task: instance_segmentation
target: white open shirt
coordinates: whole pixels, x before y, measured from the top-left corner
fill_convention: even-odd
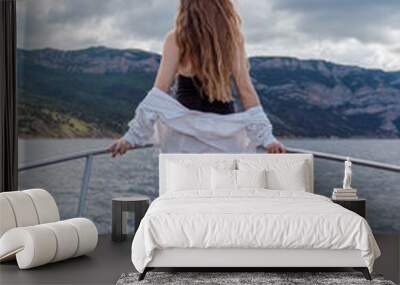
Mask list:
[[[230,153],[254,153],[260,145],[264,147],[276,141],[272,133],[272,126],[261,106],[257,106],[243,112],[225,115],[191,110],[179,103],[175,98],[155,87],[147,95],[137,108],[134,119],[129,124],[129,129],[123,138],[127,140],[131,145],[143,145],[152,144],[159,147],[162,153],[213,153],[217,152]]]

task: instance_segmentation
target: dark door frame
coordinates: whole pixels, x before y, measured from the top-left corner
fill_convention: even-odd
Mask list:
[[[16,95],[16,0],[1,0],[0,3],[0,192],[7,191],[13,191],[18,190],[18,157],[17,110],[16,106],[17,102]]]

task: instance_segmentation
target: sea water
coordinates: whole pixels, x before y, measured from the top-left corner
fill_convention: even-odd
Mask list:
[[[154,199],[158,194],[158,152],[152,148],[133,151],[124,156],[113,159],[108,155],[95,157],[92,172],[87,199],[87,206],[84,215],[95,222],[100,233],[106,233],[111,231],[111,201],[113,197],[128,196],[133,193],[145,193]],[[367,218],[374,232],[400,233],[400,173],[379,170],[353,165],[353,187],[358,189],[358,196],[367,199]],[[19,176],[19,189],[36,188],[43,188],[49,191],[54,197],[59,207],[61,216],[64,219],[76,216],[84,164],[84,159],[22,172]],[[396,164],[400,164],[400,140],[362,139],[295,139],[297,140],[282,140],[287,146],[348,156]],[[32,139],[19,141],[19,157],[20,165],[45,159],[64,156],[73,153],[102,148],[110,144],[112,140],[102,139]],[[316,159],[314,164],[315,186],[315,193],[330,196],[334,187],[340,187],[342,183],[344,167],[343,163],[333,162]]]

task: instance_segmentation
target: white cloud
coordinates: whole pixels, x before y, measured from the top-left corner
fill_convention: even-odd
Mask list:
[[[396,0],[375,1],[370,0],[235,0],[243,19],[243,27],[247,42],[248,55],[275,55],[308,58],[323,59],[339,63],[391,70],[400,70],[400,46],[398,40],[400,36],[400,1]],[[101,45],[116,48],[138,48],[160,52],[164,36],[173,26],[179,0],[17,0],[18,26],[18,47],[33,49],[47,47],[63,49],[77,49]]]

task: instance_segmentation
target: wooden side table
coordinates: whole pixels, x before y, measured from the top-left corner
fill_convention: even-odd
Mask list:
[[[144,216],[150,204],[150,198],[146,196],[137,194],[129,197],[112,198],[112,240],[118,242],[126,240],[127,236],[127,217],[128,212],[134,212],[135,216],[135,228],[134,232],[135,234],[139,226],[141,220]]]
[[[345,208],[356,213],[364,218],[366,218],[366,199],[346,200],[340,200],[332,199],[333,202],[340,205]]]

